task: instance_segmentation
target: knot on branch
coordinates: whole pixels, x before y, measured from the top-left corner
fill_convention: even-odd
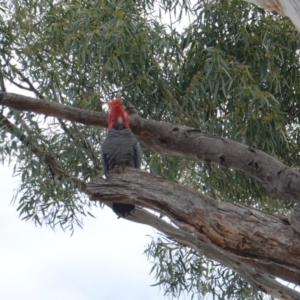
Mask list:
[[[125,106],[125,108],[127,112],[130,116],[136,116],[134,115],[138,116],[138,112],[137,111],[132,103],[128,102]]]
[[[249,168],[256,172],[257,172],[261,169],[260,164],[259,162],[253,159],[252,159],[247,163],[249,167]]]

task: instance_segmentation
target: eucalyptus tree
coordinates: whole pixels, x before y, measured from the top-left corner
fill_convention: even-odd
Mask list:
[[[153,264],[152,273],[167,295],[178,297],[183,291],[200,298],[210,292],[219,299],[259,299],[271,297],[283,299],[300,299],[300,293],[275,280],[279,278],[296,285],[300,284],[299,194],[300,190],[299,124],[300,112],[299,34],[288,19],[276,16],[242,1],[197,1],[192,5],[187,1],[67,1],[28,0],[24,1],[0,1],[1,17],[1,89],[1,160],[14,162],[14,171],[21,179],[20,194],[16,195],[15,202],[22,218],[41,224],[72,230],[100,204],[109,206],[113,201],[134,204],[138,207],[127,220],[150,225],[161,232],[162,236],[148,245],[146,253]],[[116,96],[121,97],[127,105],[131,120],[130,127],[140,141],[144,152],[143,171],[126,169],[112,172],[107,182],[102,179],[101,146],[107,124],[103,103]],[[6,87],[7,81],[32,95],[10,94]],[[185,30],[176,25],[185,17],[191,20]],[[170,16],[172,23],[164,21],[163,16]]]

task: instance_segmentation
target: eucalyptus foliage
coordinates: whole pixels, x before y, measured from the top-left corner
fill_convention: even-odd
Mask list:
[[[153,264],[151,271],[157,282],[155,285],[159,285],[163,288],[165,295],[168,295],[176,299],[181,294],[187,296],[191,295],[191,299],[204,299],[209,292],[210,298],[217,299],[243,300],[250,299],[268,299],[263,293],[259,292],[246,282],[237,274],[233,271],[217,263],[202,256],[196,251],[175,242],[171,239],[167,237],[160,237],[155,240],[153,238],[151,242],[146,248],[145,252],[150,260]]]
[[[132,103],[143,117],[193,126],[259,148],[297,170],[300,163],[299,151],[300,85],[299,35],[288,19],[274,16],[239,0],[172,1],[134,0],[92,1],[6,0],[0,2],[0,46],[1,78],[35,94],[38,98],[91,110],[102,111],[104,103],[112,97],[119,96]],[[82,217],[91,214],[92,206],[74,185],[72,177],[86,181],[101,174],[100,145],[105,132],[101,129],[4,109],[1,113],[11,121],[10,126],[1,123],[0,144],[1,159],[12,161],[16,175],[21,177],[20,192],[15,199],[22,218],[41,224],[57,225],[73,230],[74,223],[81,225]],[[150,243],[146,252],[154,261],[153,271],[159,284],[163,285],[167,294],[177,297],[183,291],[202,296],[211,291],[220,299],[251,299],[262,296],[238,278],[236,274],[192,251],[165,239]],[[290,207],[289,203],[271,201],[264,195],[258,182],[243,175],[206,163],[145,152],[145,167],[169,179],[178,181],[203,191],[217,200],[243,203],[274,213],[285,213]],[[45,162],[46,155],[54,156],[63,170],[61,176],[54,175]],[[190,17],[190,24],[183,30],[179,22],[185,17]],[[32,149],[40,149],[38,157]]]

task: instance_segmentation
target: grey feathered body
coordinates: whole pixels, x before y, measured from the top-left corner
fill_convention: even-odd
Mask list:
[[[141,150],[140,145],[138,141],[132,132],[128,128],[122,129],[113,129],[108,130],[107,136],[102,145],[102,163],[104,171],[105,176],[107,177],[109,171],[113,170],[117,166],[123,165],[135,168],[141,168]]]
[[[106,177],[108,176],[109,171],[113,170],[117,166],[127,166],[135,168],[140,168],[141,166],[142,153],[139,142],[131,131],[131,130],[123,127],[118,129],[113,128],[109,130],[105,139],[102,145],[102,160],[103,170]],[[136,207],[133,205],[119,203],[113,203],[113,210],[117,215],[125,217]]]

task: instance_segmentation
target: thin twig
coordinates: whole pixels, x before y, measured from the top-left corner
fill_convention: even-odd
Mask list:
[[[22,85],[17,83],[10,78],[7,78],[10,82],[19,88],[24,90],[31,91],[30,88],[26,87],[25,87]]]
[[[85,182],[77,178],[69,176],[66,171],[62,168],[61,163],[57,162],[56,159],[47,152],[42,150],[30,140],[30,138],[23,133],[18,127],[13,124],[4,116],[0,114],[0,126],[5,126],[9,133],[18,138],[20,142],[22,142],[30,150],[40,159],[42,159],[45,164],[47,164],[52,174],[61,178],[62,177],[71,179],[77,188],[82,192],[86,193],[86,186]]]
[[[33,85],[29,79],[29,78],[24,76],[19,70],[15,69],[15,72],[20,76],[22,81],[28,84],[29,88],[29,90],[33,92],[39,99],[45,99],[43,95],[39,93],[39,92]]]

